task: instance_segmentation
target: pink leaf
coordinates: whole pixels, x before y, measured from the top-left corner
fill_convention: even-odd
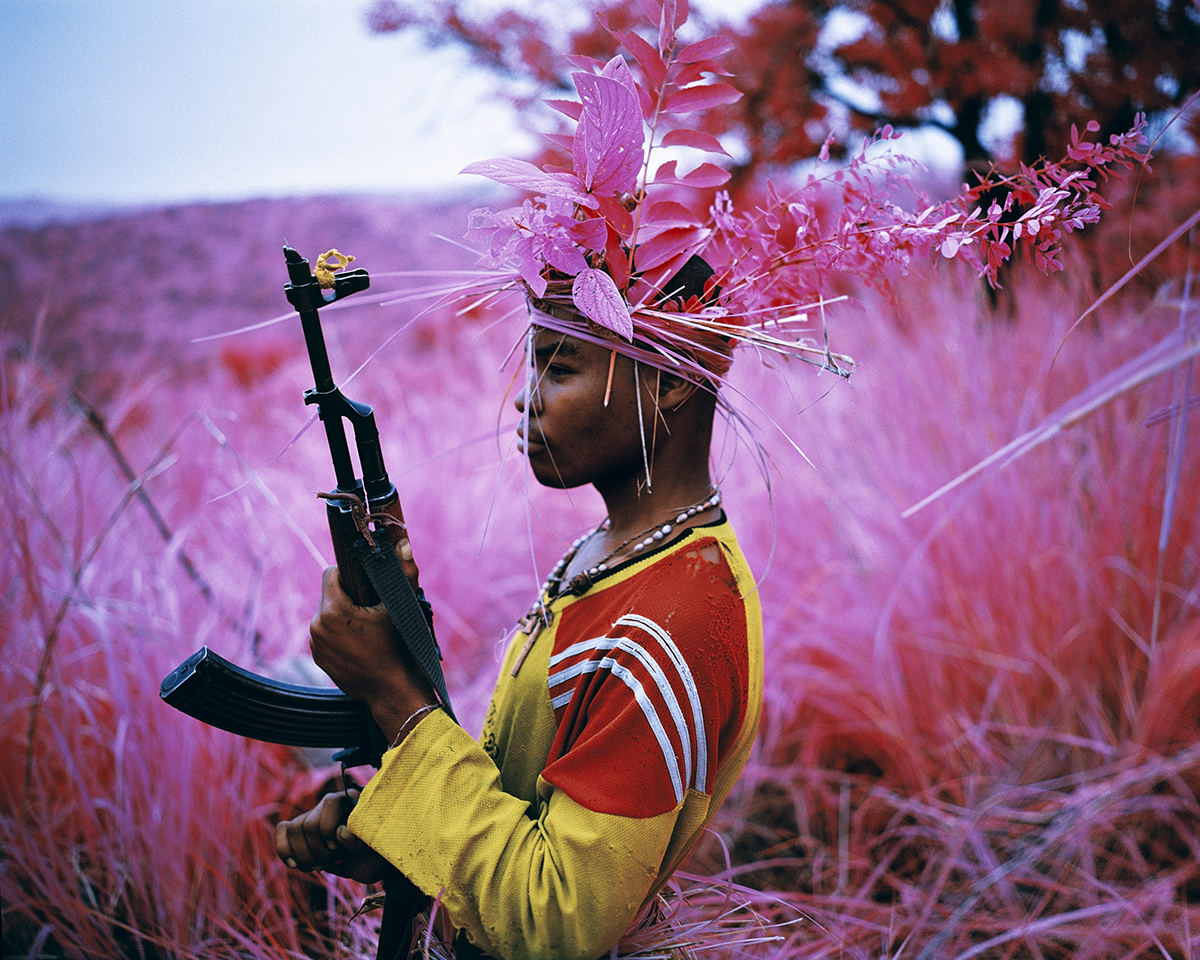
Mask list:
[[[573,149],[574,139],[573,135],[567,134],[543,133],[542,136],[544,140],[570,153]]]
[[[686,173],[678,180],[687,186],[704,188],[725,186],[730,180],[732,174],[726,170],[719,167],[714,163],[703,163],[690,173]]]
[[[512,222],[511,218],[502,217],[493,210],[486,208],[475,208],[468,214],[468,229],[464,238],[473,242],[489,241],[496,232],[502,230],[512,231]]]
[[[465,166],[460,173],[480,175],[504,184],[533,192],[570,199],[590,207],[595,207],[595,201],[584,193],[579,178],[572,174],[549,174],[529,162],[513,159],[499,158],[475,162]]]
[[[688,227],[667,230],[644,242],[639,244],[635,252],[635,269],[643,273],[649,271],[684,252],[698,247],[705,237],[705,231],[689,225]]]
[[[619,82],[636,94],[637,84],[624,58],[618,54],[613,56],[603,68],[600,75]]]
[[[568,54],[563,56],[568,62],[582,70],[590,73],[599,71],[603,67],[603,63],[599,59],[583,55]]]
[[[544,99],[543,102],[559,112],[577,121],[582,113],[583,105],[577,101],[557,99]]]
[[[517,245],[515,252],[519,271],[523,279],[537,298],[543,296],[548,286],[547,280],[542,276],[541,265],[534,257],[532,243],[528,241]]]
[[[597,202],[597,208],[610,226],[623,238],[629,238],[633,230],[633,218],[631,214],[621,202],[615,196],[611,195],[600,195],[595,198]]]
[[[683,175],[676,174],[675,161],[668,161],[659,168],[654,179],[655,184],[672,184],[703,188],[722,186],[730,180],[731,174],[717,165],[710,163],[703,163],[688,173]]]
[[[734,43],[726,36],[714,36],[691,44],[682,49],[677,56],[677,60],[682,63],[694,63],[706,59],[720,57],[734,49]]]
[[[667,69],[659,53],[639,35],[632,31],[615,34],[616,39],[629,50],[639,65],[652,86],[659,87],[665,81]]]
[[[656,23],[660,20],[662,13],[662,0],[638,0],[638,4],[642,9],[643,12],[651,22]]]
[[[585,188],[598,193],[619,193],[632,190],[643,159],[644,132],[641,111],[635,91],[616,78],[575,73],[574,77],[583,105],[583,111],[576,131],[573,154],[576,173],[581,175]]]
[[[958,239],[953,237],[946,237],[941,244],[941,252],[942,256],[948,259],[954,258],[960,245]]]
[[[602,218],[592,218],[574,223],[567,229],[571,239],[582,247],[599,252],[605,248],[608,230],[606,221]]]
[[[716,61],[706,60],[688,65],[682,65],[673,78],[673,82],[677,88],[683,88],[705,79],[705,74],[710,74],[729,77],[734,75]]]
[[[666,226],[688,226],[695,225],[698,219],[694,213],[682,204],[675,201],[667,201],[656,201],[650,206],[643,220],[645,226],[655,225]]]
[[[643,84],[637,83],[637,92],[642,111],[643,117],[649,123],[654,116],[657,106],[655,96],[649,92]]]
[[[665,0],[660,24],[659,41],[660,50],[665,51],[674,46],[677,29],[686,22],[689,16],[689,6],[687,0]]]
[[[662,141],[662,146],[685,146],[712,152],[716,152],[729,156],[727,152],[716,137],[698,130],[682,128],[668,131]]]
[[[572,242],[570,238],[556,233],[551,235],[546,243],[542,244],[542,253],[547,264],[564,273],[569,275],[578,273],[589,268],[587,262],[579,248]]]
[[[588,267],[576,276],[572,289],[572,297],[575,305],[583,315],[597,324],[618,334],[627,340],[633,340],[633,324],[626,304],[611,277],[606,272]]]
[[[688,87],[677,91],[668,97],[665,110],[672,113],[683,114],[702,111],[716,106],[734,103],[741,98],[742,94],[728,83],[713,83]]]
[[[660,165],[655,173],[653,183],[677,183],[679,182],[676,172],[677,161],[673,160],[668,160]]]
[[[615,231],[610,230],[605,249],[606,268],[619,290],[626,289],[629,283],[629,273],[630,267],[628,249],[622,243],[622,238],[618,237]]]

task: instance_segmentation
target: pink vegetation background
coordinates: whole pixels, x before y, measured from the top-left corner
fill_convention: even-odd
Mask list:
[[[1113,268],[1101,245],[1053,278],[1014,271],[997,306],[953,263],[900,285],[894,304],[860,289],[831,316],[838,345],[860,363],[849,385],[801,369],[782,378],[747,354],[735,366],[734,384],[762,448],[726,434],[715,459],[727,507],[760,580],[767,638],[766,713],[755,758],[689,873],[720,878],[716,887],[681,883],[690,934],[731,954],[782,957],[1190,957],[1200,953],[1200,486],[1194,421],[1183,443],[1169,537],[1160,553],[1174,384],[1169,374],[1119,398],[1016,462],[905,518],[902,512],[1173,331],[1198,321],[1178,259],[1067,331],[1098,293],[1093,276]],[[322,440],[300,398],[310,378],[296,317],[231,338],[196,340],[283,314],[283,239],[310,257],[335,245],[371,271],[374,291],[406,285],[388,271],[469,267],[473,258],[431,235],[462,236],[465,206],[316,199],[192,207],[0,233],[2,310],[0,621],[0,852],[5,956],[271,958],[366,955],[374,921],[349,919],[364,890],[288,872],[272,854],[271,823],[314,798],[337,771],[307,756],[209,729],[158,702],[159,679],[203,643],[246,667],[292,679],[303,676],[307,625],[330,552],[315,491],[333,485]],[[505,634],[569,539],[600,518],[594,493],[537,490],[512,449],[511,366],[500,368],[519,331],[461,318],[369,304],[324,312],[334,370],[348,394],[376,405],[390,470],[401,490],[460,716],[478,730]],[[737,930],[715,918],[739,905]]]

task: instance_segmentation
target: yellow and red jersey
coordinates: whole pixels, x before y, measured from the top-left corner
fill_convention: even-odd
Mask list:
[[[612,569],[583,596],[544,597],[553,619],[527,648],[528,634],[517,633],[509,647],[478,743],[439,711],[424,718],[399,747],[388,752],[350,819],[350,828],[432,897],[441,893],[444,909],[478,947],[499,958],[595,958],[607,952],[682,860],[726,796],[748,758],[760,717],[762,689],[761,617],[755,583],[728,522],[692,528],[681,540]]]

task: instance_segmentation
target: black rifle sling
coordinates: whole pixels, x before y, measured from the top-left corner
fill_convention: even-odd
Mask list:
[[[441,654],[424,614],[391,544],[382,537],[380,549],[374,549],[362,540],[356,542],[355,548],[373,586],[389,613],[400,635],[432,686],[448,715],[456,721],[451,705],[441,664]]]

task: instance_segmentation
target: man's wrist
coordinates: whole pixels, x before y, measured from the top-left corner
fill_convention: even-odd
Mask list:
[[[394,749],[399,746],[408,735],[420,722],[424,716],[440,707],[440,703],[429,703],[417,709],[403,722],[389,745],[389,750]]]
[[[421,696],[398,702],[393,700],[381,706],[371,705],[371,711],[377,725],[388,739],[389,750],[398,746],[419,723],[422,719],[442,705],[435,699],[427,696]]]

